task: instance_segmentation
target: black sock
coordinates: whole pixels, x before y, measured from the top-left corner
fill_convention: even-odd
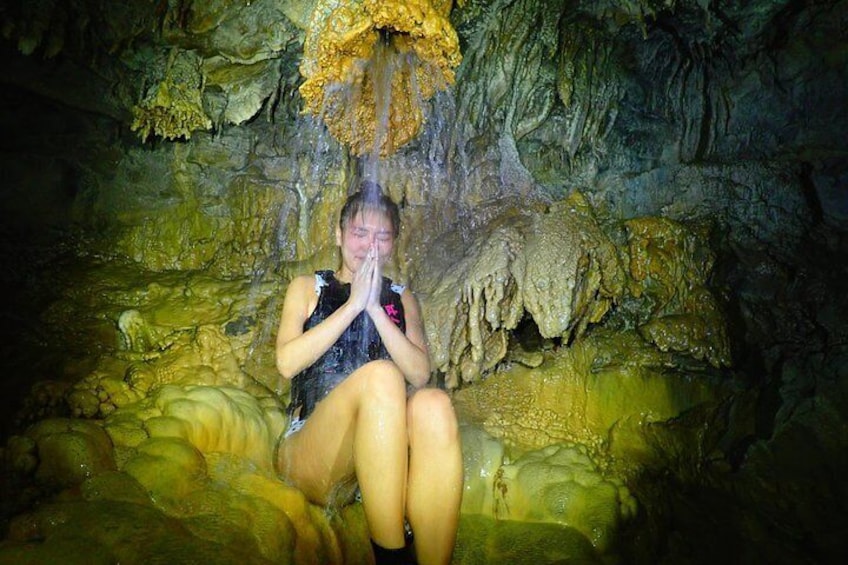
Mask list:
[[[389,549],[381,546],[371,540],[372,547],[375,559],[376,565],[413,565],[416,563],[409,546],[393,549]]]

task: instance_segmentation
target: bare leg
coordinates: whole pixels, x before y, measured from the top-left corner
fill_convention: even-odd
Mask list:
[[[303,491],[310,500],[318,504],[327,504],[333,488],[356,475],[360,485],[366,517],[373,541],[386,548],[403,547],[403,522],[408,455],[406,421],[406,400],[404,378],[391,361],[375,361],[365,365],[353,373],[318,404],[302,429],[285,440],[279,450],[277,468],[283,476]]]
[[[355,467],[367,520],[373,541],[386,548],[402,548],[405,543],[403,528],[408,457],[408,436],[406,428],[406,391],[404,377],[393,363],[386,362],[381,364],[381,369],[389,376],[381,375],[379,385],[369,387],[368,393],[362,396],[354,443]],[[392,368],[392,372],[388,372],[382,365]]]
[[[445,392],[436,389],[421,389],[408,402],[408,421],[410,452],[409,473],[407,497],[407,515],[414,532],[416,553],[419,563],[425,565],[450,563],[456,537],[462,493],[463,475],[461,448],[457,423],[450,399]]]

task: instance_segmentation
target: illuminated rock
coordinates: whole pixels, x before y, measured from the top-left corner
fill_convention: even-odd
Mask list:
[[[608,555],[615,551],[614,542],[621,527],[636,515],[637,503],[621,479],[602,472],[585,447],[568,442],[558,443],[525,453],[512,460],[506,455],[502,442],[487,434],[475,425],[463,425],[462,430],[465,483],[462,505],[463,516],[477,515],[505,521],[556,524],[573,528],[588,540],[598,553]]]
[[[206,475],[206,462],[202,454],[187,441],[177,438],[151,438],[138,446],[135,455],[124,464],[122,470],[137,480],[151,496],[155,503],[167,509],[172,509],[182,504],[183,500],[194,491],[203,487],[203,479]]]
[[[179,52],[174,48],[163,80],[151,88],[140,102],[133,109],[132,131],[138,131],[141,140],[146,140],[151,133],[166,139],[189,138],[195,130],[209,130],[212,126],[212,122],[203,109],[202,95],[203,83],[199,59],[190,52]]]
[[[681,223],[658,217],[635,218],[623,223],[627,243],[616,245],[600,226],[584,196],[575,192],[568,199],[541,210],[506,209],[495,219],[476,227],[470,235],[457,232],[443,236],[425,260],[426,267],[416,281],[426,321],[433,366],[446,375],[446,382],[451,389],[474,381],[508,357],[508,335],[526,315],[534,322],[542,338],[560,338],[566,342],[583,336],[590,324],[601,324],[608,313],[615,315],[618,325],[636,326],[643,338],[663,351],[684,354],[717,367],[730,366],[730,350],[725,321],[719,303],[707,286],[715,260],[703,234]],[[531,365],[540,362],[519,351],[519,355]]]
[[[117,447],[136,449],[149,438],[176,438],[186,441],[195,449],[205,454],[220,452],[243,457],[262,469],[273,470],[272,457],[276,441],[286,424],[286,419],[277,401],[270,397],[258,398],[240,389],[224,386],[189,385],[185,386],[167,385],[156,389],[139,401],[116,409],[107,416],[100,431],[104,429]]]
[[[489,377],[478,385],[460,390],[454,396],[455,407],[463,420],[480,424],[487,432],[504,441],[508,447],[522,451],[540,449],[559,442],[575,442],[590,446],[603,446],[618,455],[627,453],[629,463],[635,466],[657,463],[664,455],[653,450],[643,432],[652,424],[672,420],[700,405],[717,402],[730,392],[721,385],[703,375],[696,379],[668,371],[674,362],[671,353],[665,353],[645,341],[633,330],[616,332],[605,330],[598,330],[576,340],[571,346],[547,353],[545,363],[534,369],[517,365]],[[617,441],[612,446],[606,445],[613,435]]]
[[[718,302],[706,287],[715,259],[705,241],[705,237],[678,222],[660,217],[647,217],[628,220],[624,223],[628,233],[629,255],[630,292],[634,297],[647,299],[650,318],[639,326],[640,334],[662,350],[686,353],[697,359],[705,359],[715,366],[730,366],[731,358],[725,320]]]
[[[4,455],[20,477],[30,476],[43,488],[62,491],[56,500],[43,500],[38,509],[15,517],[0,548],[0,562],[17,562],[24,556],[36,562],[55,562],[61,554],[96,556],[103,561],[189,560],[188,551],[209,561],[316,563],[366,562],[371,550],[361,507],[333,512],[311,505],[300,491],[278,479],[271,463],[273,446],[285,423],[281,409],[274,401],[257,399],[243,391],[225,387],[168,385],[152,391],[141,401],[114,410],[105,421],[70,419],[45,420],[8,442]],[[81,546],[67,540],[85,540]]]
[[[389,155],[416,136],[424,120],[423,104],[436,92],[453,84],[455,69],[461,61],[457,36],[447,19],[452,2],[443,0],[431,3],[427,0],[322,0],[316,5],[304,45],[304,56],[300,69],[306,80],[300,88],[306,111],[322,118],[333,135],[358,155],[377,153],[383,156]]]
[[[539,522],[523,522],[512,520],[500,520],[481,515],[463,514],[460,519],[459,533],[453,562],[462,564],[527,563],[539,564],[574,563],[585,565],[602,565],[606,563],[617,563],[614,559],[606,560],[594,549],[589,541],[578,529],[558,524]]]
[[[123,312],[119,317],[117,323],[119,329],[122,335],[124,345],[128,350],[140,353],[154,349],[162,336],[155,335],[156,331],[144,318],[138,310],[132,309]]]
[[[80,486],[80,493],[85,501],[117,501],[150,506],[154,505],[149,493],[133,476],[121,471],[115,470],[100,473],[89,478]]]
[[[485,432],[479,425],[463,424],[460,428],[464,471],[463,494],[461,510],[465,514],[479,514],[489,516],[494,516],[494,495],[495,483],[500,469],[504,462],[504,448],[503,443]]]
[[[509,331],[515,329],[526,311],[531,315],[542,336],[569,339],[582,335],[589,323],[598,322],[624,291],[624,278],[615,247],[597,223],[582,196],[576,193],[571,198],[544,211],[508,210],[490,224],[477,228],[469,241],[459,237],[455,241],[439,242],[440,247],[427,260],[427,269],[416,283],[416,290],[420,293],[434,368],[446,373],[448,386],[454,387],[477,380],[482,373],[492,368],[506,356]]]
[[[101,358],[98,366],[81,380],[73,385],[67,396],[67,402],[74,415],[88,417],[105,417],[117,409],[128,406],[146,397],[149,391],[159,390],[166,385],[219,385],[235,387],[262,393],[263,389],[242,371],[232,345],[220,327],[211,325],[189,330],[176,331],[163,325],[144,326],[156,328],[157,335],[164,336],[147,351],[140,355],[135,352],[121,353]]]
[[[23,554],[38,562],[62,561],[54,557],[65,550],[81,556],[82,547],[68,545],[68,540],[81,539],[87,542],[86,555],[113,556],[108,561],[148,561],[147,556],[179,562],[191,561],[184,552],[190,549],[208,557],[217,550],[224,562],[245,561],[249,562],[322,563],[366,562],[371,551],[361,506],[331,511],[311,505],[303,494],[239,456],[219,453],[202,454],[188,442],[177,438],[153,438],[138,447],[120,471],[108,470],[86,479],[77,492],[65,492],[61,501],[44,502],[37,510],[15,517],[10,526],[8,536],[0,546],[0,562],[17,562]]]
[[[34,452],[37,458],[35,470],[35,478],[37,482],[51,489],[65,488],[80,484],[86,479],[99,473],[115,469],[115,464],[112,451],[112,442],[101,426],[94,422],[75,419],[48,419],[35,424],[25,434],[37,444]]]
[[[203,71],[207,87],[216,87],[221,90],[226,102],[218,120],[231,124],[242,124],[256,115],[277,86],[279,78],[275,71],[279,63],[276,59],[263,60],[252,64],[233,64],[222,57],[205,60]]]
[[[202,452],[222,452],[236,454],[249,460],[264,469],[273,469],[272,458],[275,443],[285,425],[285,418],[276,402],[264,402],[241,390],[228,387],[211,387],[207,386],[183,387],[168,386],[161,389],[150,399],[161,412],[161,416],[147,419],[145,425],[151,436],[175,436],[184,438]]]
[[[621,480],[604,476],[583,447],[573,444],[558,444],[525,454],[514,462],[503,466],[494,487],[496,517],[506,519],[559,523],[573,527],[585,535],[601,553],[612,552],[620,527],[636,515],[637,503]]]

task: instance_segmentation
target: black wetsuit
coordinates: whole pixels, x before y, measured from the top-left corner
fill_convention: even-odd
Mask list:
[[[294,377],[291,388],[291,400],[288,411],[293,418],[302,421],[310,415],[318,402],[349,375],[368,361],[391,358],[370,318],[363,310],[332,346],[312,365]],[[319,293],[318,304],[304,324],[304,332],[322,322],[346,302],[350,294],[350,283],[340,283],[331,270],[316,271],[316,287]],[[383,277],[380,302],[389,317],[402,331],[406,330],[404,312],[401,297],[404,288],[394,284],[390,279]]]

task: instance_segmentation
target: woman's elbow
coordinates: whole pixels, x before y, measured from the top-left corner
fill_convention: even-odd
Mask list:
[[[427,366],[423,367],[416,371],[410,377],[410,383],[416,388],[421,388],[425,386],[429,383],[431,376],[429,364]]]
[[[276,366],[279,373],[283,378],[288,380],[294,377],[297,372],[286,359],[284,356],[278,355],[276,361]]]

